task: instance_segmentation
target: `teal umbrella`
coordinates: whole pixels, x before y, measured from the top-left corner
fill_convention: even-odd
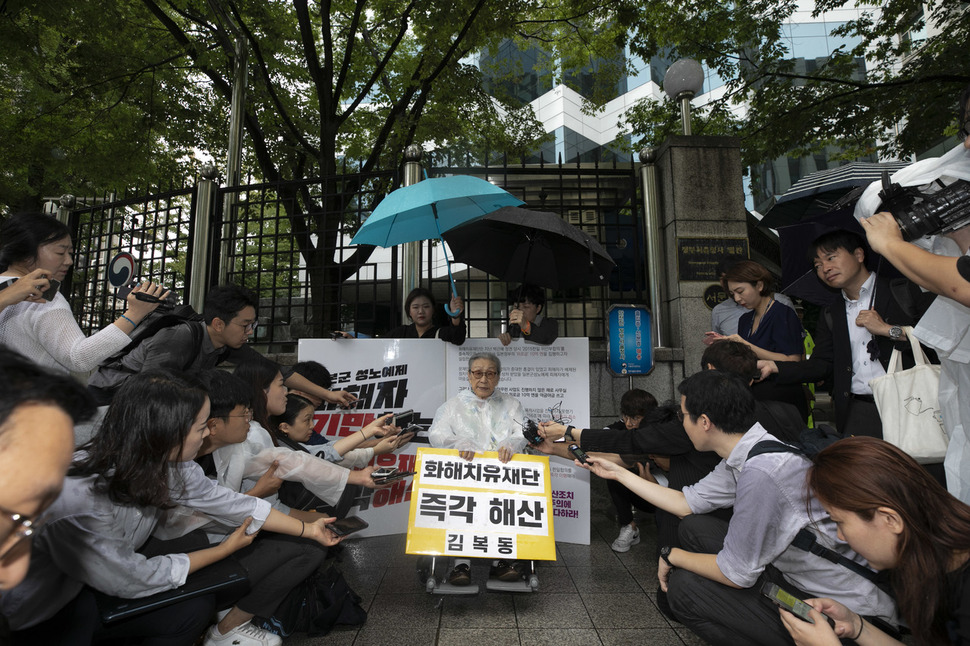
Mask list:
[[[400,188],[387,195],[366,220],[352,240],[350,244],[366,244],[389,247],[404,243],[429,239],[441,239],[442,233],[467,222],[475,220],[504,206],[517,206],[525,203],[504,190],[480,178],[462,175],[455,175],[446,177],[427,179],[410,186]],[[453,296],[457,293],[448,258],[445,254]],[[452,316],[458,315],[446,306],[446,311]]]

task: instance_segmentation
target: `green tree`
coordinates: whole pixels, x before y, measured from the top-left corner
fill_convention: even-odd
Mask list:
[[[158,39],[158,29],[145,28],[151,17],[135,2],[78,3],[32,2],[9,0],[0,4],[0,138],[0,210],[40,210],[42,198],[69,192],[88,196],[99,190],[166,184],[196,170],[192,150],[202,141],[225,141],[220,131],[225,105],[204,86],[187,81],[183,56]]]
[[[700,60],[726,81],[726,93],[709,107],[711,115],[724,114],[742,104],[747,112],[740,125],[718,119],[717,131],[735,132],[742,137],[744,159],[749,165],[785,154],[807,154],[832,145],[843,148],[848,159],[877,152],[890,155],[916,154],[957,131],[954,116],[959,93],[970,81],[966,52],[970,50],[970,23],[967,19],[967,2],[899,0],[893,2],[816,0],[815,12],[852,7],[868,9],[861,18],[841,24],[833,32],[859,43],[852,48],[840,47],[812,71],[799,70],[783,37],[783,23],[798,9],[795,0],[761,0],[729,4],[718,0],[648,0],[630,6],[631,23],[622,27],[632,51],[647,60],[656,55],[675,55]],[[656,126],[657,108],[646,103],[630,115],[631,132],[651,136],[667,132]],[[859,71],[864,59],[865,73]]]

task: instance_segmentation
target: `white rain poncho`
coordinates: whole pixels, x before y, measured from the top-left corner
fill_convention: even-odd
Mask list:
[[[939,397],[944,426],[950,439],[944,463],[948,490],[963,502],[970,504],[970,309],[949,298],[938,295],[914,329],[914,336],[925,345],[936,350],[941,361],[941,375]],[[970,181],[970,152],[962,143],[941,157],[921,160],[894,173],[890,180],[902,186],[926,186],[939,178],[945,185],[960,179]],[[960,256],[960,250],[952,240],[944,236],[930,236],[912,242],[916,245],[942,256]],[[882,182],[874,182],[865,191],[856,206],[855,215],[860,220],[875,213],[880,203],[878,195]]]
[[[503,446],[515,453],[521,452],[526,444],[521,424],[525,422],[525,412],[518,400],[497,390],[488,398],[482,399],[468,388],[439,406],[428,434],[431,447],[454,449],[461,451],[496,451]]]

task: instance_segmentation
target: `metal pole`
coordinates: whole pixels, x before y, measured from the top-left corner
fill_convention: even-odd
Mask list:
[[[682,126],[683,135],[691,136],[691,128],[690,105],[693,94],[684,92],[678,97],[680,102]]]
[[[661,252],[659,214],[659,196],[656,165],[656,152],[654,148],[647,147],[640,152],[641,168],[641,179],[643,186],[645,245],[645,264],[648,281],[650,297],[653,347],[664,347],[663,335],[665,328],[663,321],[666,310],[664,299],[664,264]]]
[[[402,323],[407,324],[409,319],[403,306],[409,293],[420,284],[421,274],[421,242],[410,242],[402,245],[401,299],[402,307]],[[405,150],[404,154],[405,158],[403,184],[405,186],[410,186],[421,181],[422,168],[421,161],[423,150],[419,144],[411,144]]]
[[[189,252],[192,259],[187,291],[187,302],[198,312],[202,312],[204,299],[208,288],[206,275],[209,264],[209,253],[211,248],[212,218],[215,207],[215,198],[218,185],[216,168],[213,164],[202,167],[202,175],[197,185],[196,209],[194,215],[194,230]]]
[[[234,73],[231,104],[228,150],[226,172],[226,186],[232,189],[241,185],[242,132],[248,82],[248,45],[245,38],[237,36],[234,42]],[[231,261],[232,241],[235,234],[234,209],[239,197],[235,191],[227,191],[223,202],[223,227],[219,261],[218,281],[221,285],[227,281]]]

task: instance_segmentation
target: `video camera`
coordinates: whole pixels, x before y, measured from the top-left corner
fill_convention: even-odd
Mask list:
[[[904,187],[890,182],[888,172],[884,172],[882,179],[883,187],[878,196],[883,200],[878,210],[890,212],[895,218],[905,240],[910,241],[926,236],[947,233],[958,229],[970,223],[970,181],[958,180],[933,193],[924,193],[913,187]]]

